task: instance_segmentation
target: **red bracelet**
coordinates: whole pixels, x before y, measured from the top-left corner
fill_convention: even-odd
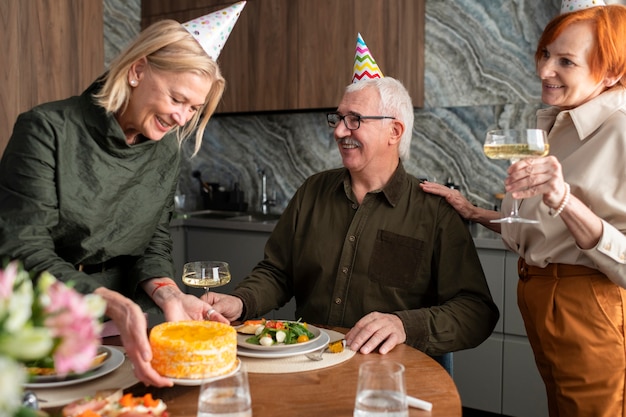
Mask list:
[[[155,288],[153,290],[151,294],[151,298],[153,298],[154,295],[157,290],[163,287],[168,286],[177,286],[177,285],[171,282],[160,282],[155,284]]]

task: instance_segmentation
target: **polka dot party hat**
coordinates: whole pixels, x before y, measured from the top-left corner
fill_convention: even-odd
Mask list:
[[[363,79],[368,79],[383,78],[384,76],[370,52],[360,33],[358,33],[354,63],[352,83],[354,83]]]
[[[604,6],[605,4],[603,0],[562,0],[561,7],[561,14],[566,13],[588,8],[596,6]]]
[[[242,11],[247,1],[241,1],[228,7],[192,20],[182,24],[185,29],[198,41],[204,50],[213,60],[217,60],[219,55]]]

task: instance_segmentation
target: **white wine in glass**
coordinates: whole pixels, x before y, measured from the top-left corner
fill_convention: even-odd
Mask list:
[[[486,156],[492,159],[510,160],[512,164],[524,158],[546,156],[549,152],[549,146],[546,131],[539,129],[523,129],[519,130],[511,129],[503,129],[501,130],[492,130],[487,133],[484,145],[484,152]],[[499,219],[490,221],[494,223],[540,223],[535,219],[527,219],[520,217],[518,212],[519,206],[518,200],[514,198],[513,209],[509,216]]]
[[[192,287],[205,289],[205,294],[208,293],[210,288],[224,285],[230,282],[231,278],[230,268],[228,263],[220,261],[197,261],[186,263],[183,268],[183,273],[182,280],[184,284]]]

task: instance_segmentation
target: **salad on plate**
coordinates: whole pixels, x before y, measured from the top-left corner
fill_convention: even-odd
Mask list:
[[[268,347],[276,345],[290,345],[294,346],[311,341],[317,336],[310,330],[308,324],[300,321],[267,320],[263,319],[262,320],[248,321],[238,329],[239,333],[248,331],[250,335],[253,330],[253,335],[245,339],[245,342],[254,345]]]

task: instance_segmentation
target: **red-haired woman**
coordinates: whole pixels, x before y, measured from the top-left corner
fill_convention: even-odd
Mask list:
[[[542,83],[542,101],[551,107],[537,111],[537,127],[549,132],[550,155],[542,158],[523,159],[509,168],[504,187],[508,193],[503,205],[503,212],[512,207],[512,197],[525,200],[520,209],[520,216],[539,220],[538,224],[496,224],[489,221],[500,217],[500,213],[472,206],[458,191],[427,182],[422,189],[446,197],[462,216],[501,233],[505,244],[520,255],[519,269],[518,302],[538,367],[547,389],[550,417],[599,416],[625,416],[626,349],[625,345],[626,283],[626,166],[623,161],[626,149],[626,6],[617,5],[594,7],[558,16],[547,25],[539,41],[535,57],[538,76]]]

